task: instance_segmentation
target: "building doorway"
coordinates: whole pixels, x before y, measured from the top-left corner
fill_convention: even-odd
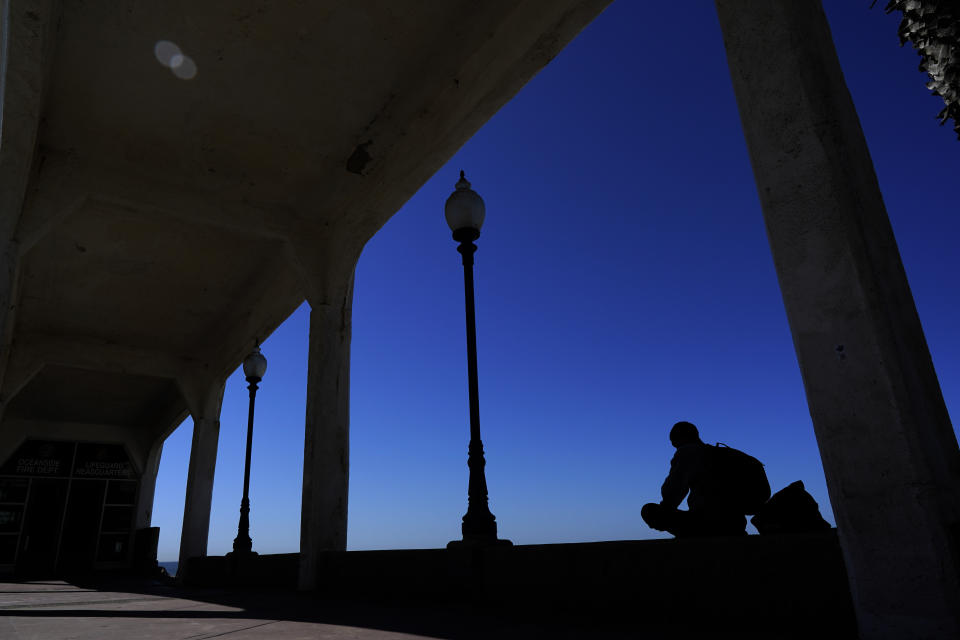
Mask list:
[[[137,495],[137,475],[123,446],[118,444],[105,444],[27,440],[0,469],[0,569],[27,577],[78,574],[97,568],[118,568],[130,565],[134,517]]]

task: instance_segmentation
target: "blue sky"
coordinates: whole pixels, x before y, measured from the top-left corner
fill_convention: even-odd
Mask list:
[[[481,433],[486,448],[490,503],[502,536],[519,544],[657,538],[640,520],[640,506],[657,495],[673,451],[666,437],[672,423],[683,418],[699,425],[704,441],[723,441],[763,460],[774,491],[801,478],[829,521],[834,521],[737,112],[713,3],[701,0],[656,5],[622,0],[613,4],[476,134],[368,243],[357,267],[352,343],[349,549],[438,547],[460,537],[460,520],[466,508],[468,424],[462,269],[441,209],[462,168],[487,204],[487,215],[476,258]],[[841,63],[864,130],[949,410],[960,406],[960,305],[956,293],[959,219],[955,198],[960,142],[933,117],[943,105],[925,89],[914,50],[897,46],[897,19],[866,1],[828,0],[825,4]],[[257,552],[289,552],[298,550],[309,308],[304,304],[262,346],[270,365],[258,395],[251,482],[251,533]],[[224,401],[209,542],[211,555],[229,551],[235,534],[242,484],[247,388],[238,372],[228,380]],[[161,528],[159,559],[177,559],[192,423],[188,418],[165,442],[154,508],[154,525]]]

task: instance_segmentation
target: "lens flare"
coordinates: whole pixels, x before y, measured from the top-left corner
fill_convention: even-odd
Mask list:
[[[175,58],[182,58],[182,54],[180,48],[173,42],[166,40],[161,40],[156,43],[154,49],[155,56],[161,64],[169,68],[173,67]]]
[[[187,80],[194,78],[197,74],[197,66],[191,58],[187,56],[181,56],[179,63],[172,67],[173,74],[180,79]]]
[[[154,47],[154,53],[157,60],[164,66],[170,69],[174,76],[180,79],[187,80],[194,78],[197,74],[197,66],[193,59],[183,53],[177,44],[168,40],[159,40]]]

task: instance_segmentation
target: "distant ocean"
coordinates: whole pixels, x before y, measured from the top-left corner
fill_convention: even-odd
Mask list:
[[[158,565],[166,569],[167,573],[171,576],[175,576],[177,571],[178,565],[178,561],[169,561],[165,562],[158,562]]]

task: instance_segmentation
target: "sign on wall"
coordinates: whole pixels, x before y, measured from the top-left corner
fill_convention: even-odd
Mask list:
[[[122,444],[82,443],[57,441],[27,440],[17,450],[0,468],[0,475],[8,476],[55,477],[65,477],[97,479],[137,479],[137,474]]]
[[[30,440],[26,440],[0,469],[0,475],[38,476],[55,477],[69,477],[74,455],[75,443],[71,442]]]
[[[103,444],[79,443],[77,447],[76,456],[73,468],[73,478],[95,478],[134,479],[136,475],[123,446],[116,444]]]

